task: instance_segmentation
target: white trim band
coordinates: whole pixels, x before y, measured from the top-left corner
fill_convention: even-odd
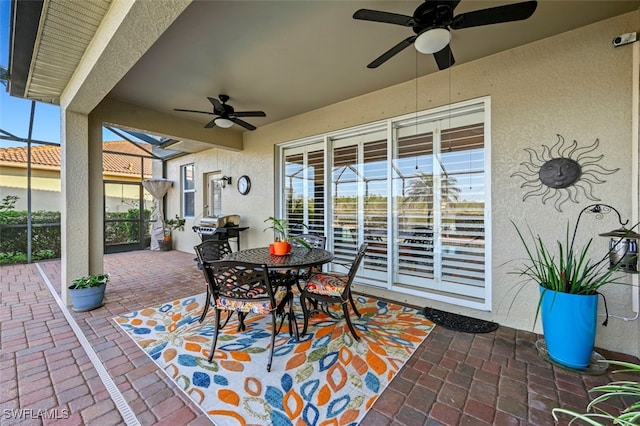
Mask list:
[[[89,358],[110,395],[114,403],[128,426],[141,426],[141,424],[117,387],[79,326],[53,287],[50,281],[38,263],[35,263],[38,270],[54,299],[60,308],[66,319]]]

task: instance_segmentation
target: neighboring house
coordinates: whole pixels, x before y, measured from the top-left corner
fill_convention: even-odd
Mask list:
[[[60,146],[39,145],[31,148],[31,165],[32,211],[44,210],[61,211],[61,181],[60,177],[61,161]],[[103,144],[103,180],[108,181],[126,183],[140,183],[142,179],[151,177],[151,164],[152,160],[147,152],[151,149],[145,144],[136,145],[127,141],[110,141]],[[10,195],[15,195],[19,197],[15,207],[19,210],[27,210],[27,171],[28,151],[26,146],[22,147],[6,148],[0,149],[0,199]],[[108,184],[105,189],[107,200],[106,206],[108,210],[120,210],[127,206],[120,201],[127,199],[138,199],[138,185],[133,186],[117,184]]]

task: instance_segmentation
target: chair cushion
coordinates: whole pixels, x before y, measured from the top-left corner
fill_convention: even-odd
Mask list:
[[[270,301],[263,299],[254,301],[229,299],[221,296],[217,299],[217,308],[221,310],[242,312],[258,314],[268,314],[286,297],[287,291],[285,287],[274,289],[274,295],[276,306],[272,307]]]
[[[343,274],[325,273],[320,274],[314,274],[310,276],[305,288],[307,292],[330,296],[341,296],[345,288],[347,276]]]

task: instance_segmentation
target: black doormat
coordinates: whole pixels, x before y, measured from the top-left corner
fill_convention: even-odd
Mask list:
[[[424,307],[423,312],[426,318],[432,321],[436,324],[451,330],[469,333],[485,333],[494,331],[499,327],[498,323],[487,321],[452,313],[447,312],[428,307]]]

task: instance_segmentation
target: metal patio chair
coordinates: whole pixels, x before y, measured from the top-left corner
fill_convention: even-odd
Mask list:
[[[356,340],[360,339],[351,322],[348,306],[349,303],[356,314],[359,318],[361,316],[356,307],[351,292],[351,286],[357,271],[365,255],[368,245],[367,243],[363,243],[360,247],[353,262],[351,263],[348,274],[315,272],[311,273],[304,287],[301,292],[300,301],[304,315],[304,326],[302,334],[304,336],[308,327],[309,319],[311,312],[307,305],[307,301],[312,302],[315,307],[322,306],[327,314],[333,316],[328,309],[330,305],[340,305],[346,322],[351,333]],[[316,307],[313,311],[317,311]]]
[[[286,288],[280,287],[273,289],[266,265],[235,261],[209,261],[203,260],[202,264],[205,277],[214,301],[213,305],[215,314],[215,326],[211,349],[208,361],[213,359],[218,338],[219,331],[228,321],[230,314],[222,325],[220,317],[222,312],[237,312],[244,315],[251,313],[271,316],[271,345],[267,371],[271,370],[276,335],[281,329],[284,318],[284,306],[288,300]],[[277,312],[281,314],[283,319],[278,327],[276,316]]]
[[[197,256],[196,258],[198,269],[202,270],[202,261],[209,261],[222,260],[227,255],[232,252],[228,239],[220,240],[209,239],[204,241],[198,245],[194,247]],[[198,322],[202,323],[207,315],[209,307],[211,303],[211,294],[208,285],[207,287],[206,302],[201,316]]]

